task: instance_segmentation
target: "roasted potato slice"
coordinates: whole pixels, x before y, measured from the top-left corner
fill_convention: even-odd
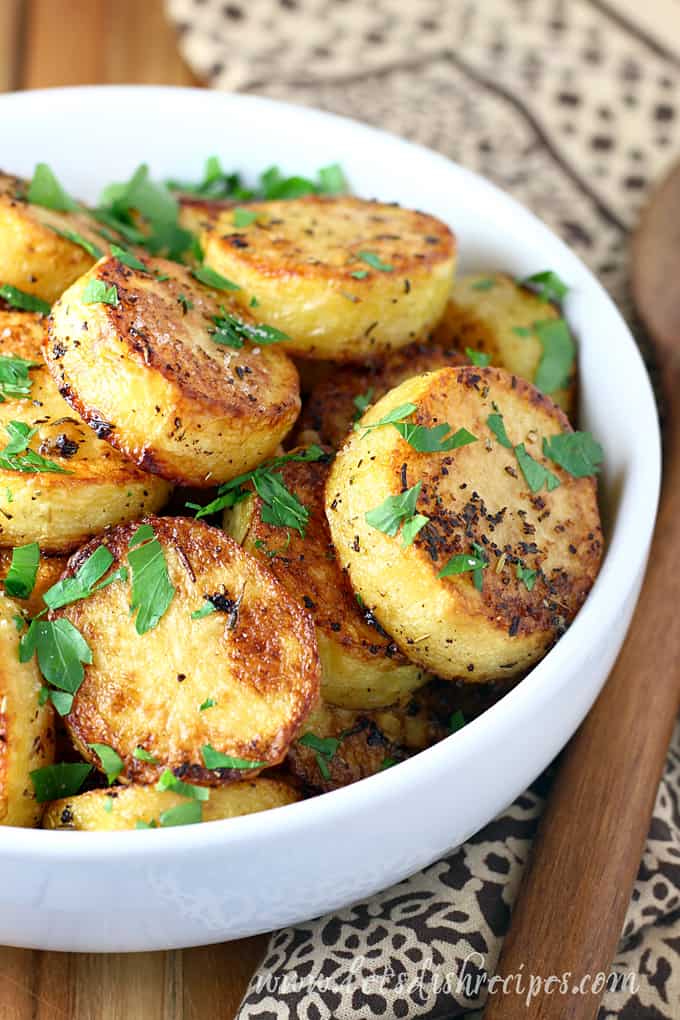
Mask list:
[[[25,197],[28,187],[28,181],[0,172],[0,284],[9,284],[23,291],[34,295],[51,304],[68,287],[92,266],[96,259],[82,246],[64,236],[65,232],[75,233],[97,249],[103,250],[107,245],[99,231],[98,225],[83,207],[71,212],[60,212],[29,203]]]
[[[200,234],[206,263],[242,288],[233,297],[260,321],[275,326],[289,336],[285,349],[307,358],[355,360],[406,345],[435,324],[442,315],[451,287],[455,261],[455,242],[449,227],[433,217],[422,213],[352,197],[305,197],[299,199],[250,203],[247,207],[257,218],[247,226],[236,226],[232,209],[209,216]],[[257,300],[256,308],[249,308],[252,298]]]
[[[241,350],[215,342],[216,320],[228,298],[198,283],[185,267],[160,259],[148,260],[149,272],[133,269],[111,256],[102,260],[62,296],[54,307],[45,359],[66,400],[104,438],[142,468],[181,484],[208,488],[249,470],[274,451],[294,423],[300,408],[298,376],[292,363],[279,347],[245,343]],[[92,280],[110,287],[116,303],[88,303],[83,296]]]
[[[418,453],[392,424],[353,433],[331,468],[326,491],[327,514],[339,561],[349,572],[353,587],[407,656],[440,677],[484,681],[516,676],[540,658],[567,627],[582,604],[598,572],[603,547],[594,477],[574,477],[542,453],[542,439],[572,430],[563,412],[530,384],[500,369],[469,366],[411,378],[385,396],[364,415],[360,425],[370,427],[404,404],[415,404],[413,423],[429,428],[448,422],[454,430],[467,429],[477,440],[446,453]],[[413,488],[415,512],[429,518],[409,546],[399,531],[404,514],[391,535],[368,523],[365,515]],[[520,456],[527,470],[544,475],[540,491],[532,490],[521,469]],[[487,420],[494,413],[506,430],[494,432]],[[473,572],[469,559],[482,562]]]
[[[18,654],[19,636],[16,618],[20,615],[17,604],[0,593],[0,825],[31,827],[38,824],[43,808],[36,802],[30,775],[31,771],[51,764],[54,756],[54,725],[53,710],[50,704],[40,705],[38,697],[43,684],[36,662],[20,663]]]
[[[0,406],[0,447],[4,448],[11,439],[6,427],[15,420],[36,429],[29,443],[30,449],[52,464],[52,470],[33,470],[18,457],[23,469],[13,469],[0,460],[0,546],[14,546],[36,541],[45,552],[57,553],[71,550],[110,524],[133,519],[161,508],[171,489],[166,482],[140,469],[103,441],[74,414],[59,392],[43,361],[41,347],[47,334],[42,317],[28,313],[0,311],[0,357],[15,356],[36,364],[29,370],[30,390],[26,395],[6,395]]]
[[[543,323],[561,318],[560,310],[506,274],[493,272],[463,276],[456,279],[444,314],[434,333],[434,340],[439,343],[454,343],[462,350],[468,348],[488,354],[493,364],[535,384],[545,347],[538,333],[533,328],[535,323]],[[565,412],[574,421],[576,409],[576,362],[575,357],[563,384],[548,394]]]
[[[404,698],[428,679],[423,670],[407,661],[372,615],[360,607],[347,578],[338,565],[324,511],[324,489],[329,469],[328,462],[290,462],[280,468],[284,484],[308,510],[309,516],[304,537],[294,529],[285,529],[266,523],[262,518],[262,499],[254,494],[225,513],[224,527],[249,552],[265,563],[294,599],[308,610],[315,623],[322,673],[321,683],[324,699],[330,703],[347,707],[366,708],[389,705]]]
[[[66,567],[69,558],[63,556],[45,555],[41,552],[35,584],[31,594],[25,599],[11,595],[27,618],[32,618],[46,608],[42,600],[43,593],[58,581]],[[4,586],[4,581],[11,565],[12,549],[0,549],[0,585]]]
[[[314,388],[298,421],[297,431],[301,442],[313,437],[319,442],[337,449],[340,447],[367,404],[373,403],[407,378],[444,367],[462,365],[469,360],[456,349],[425,341],[418,341],[386,356],[364,364],[340,367],[326,380]]]
[[[187,804],[187,798],[168,790],[159,792],[153,785],[133,784],[125,787],[118,786],[107,789],[97,789],[52,802],[47,806],[43,819],[42,828],[77,831],[115,831],[135,829],[138,822],[159,825],[162,818],[166,825],[173,823],[166,820],[164,813]],[[300,799],[300,795],[288,784],[279,780],[260,777],[253,780],[245,780],[226,787],[212,789],[208,800],[202,803],[201,822],[233,818],[290,804]]]
[[[85,638],[93,656],[66,720],[70,735],[81,754],[98,767],[101,763],[89,744],[102,743],[112,747],[124,762],[123,781],[153,782],[167,766],[179,777],[214,786],[242,777],[238,767],[210,769],[203,764],[202,749],[206,744],[226,755],[269,766],[281,761],[293,736],[318,694],[320,673],[313,623],[270,572],[220,530],[187,518],[147,518],[156,536],[158,557],[165,558],[174,596],[157,626],[140,635],[130,612],[131,581],[118,581],[54,614],[69,619]],[[128,548],[138,525],[116,527],[80,550],[69,562],[69,577],[101,543],[107,546],[115,558],[111,570],[128,563]],[[139,747],[153,756],[155,763],[134,757]],[[195,619],[191,614],[212,607],[217,610]]]

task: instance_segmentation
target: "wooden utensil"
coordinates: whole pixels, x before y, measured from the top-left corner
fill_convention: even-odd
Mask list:
[[[587,975],[609,973],[641,857],[658,786],[680,703],[680,628],[676,619],[680,600],[680,286],[680,164],[657,189],[643,215],[633,242],[632,287],[637,309],[655,343],[665,401],[665,450],[662,501],[643,590],[630,632],[613,671],[596,704],[566,750],[544,814],[501,955],[498,972],[502,978],[523,973],[525,988],[522,995],[510,981],[507,994],[500,991],[490,997],[484,1020],[591,1020],[596,1016],[603,989],[574,993],[575,986]],[[546,977],[571,972],[568,995],[540,991],[527,1003],[528,974]]]

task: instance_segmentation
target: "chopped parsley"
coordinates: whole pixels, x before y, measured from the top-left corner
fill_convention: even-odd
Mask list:
[[[212,338],[216,343],[236,349],[241,349],[246,341],[256,345],[269,345],[289,340],[289,336],[275,327],[262,323],[248,323],[236,315],[229,313],[222,309],[222,314],[213,318],[215,328],[209,331]]]
[[[217,701],[211,697],[209,697],[203,701],[199,707],[199,711],[204,711],[217,705]]]
[[[176,590],[170,582],[167,563],[163,549],[150,525],[141,525],[129,541],[128,561],[132,572],[131,613],[136,613],[135,624],[137,633],[142,635],[156,627],[173,600]]]
[[[356,409],[355,422],[363,415],[370,405],[373,399],[374,389],[373,387],[369,387],[365,393],[359,394],[353,398],[353,403]]]
[[[166,768],[162,773],[155,787],[160,792],[170,790],[186,798],[204,802],[208,800],[210,796],[210,790],[206,787],[186,783],[176,777],[170,769]]]
[[[142,164],[135,171],[128,182],[109,184],[100,198],[99,215],[104,214],[104,222],[122,234],[128,241],[133,240],[128,228],[136,230],[134,217],[136,212],[142,217],[149,229],[147,234],[138,231],[134,243],[141,244],[153,254],[162,254],[171,259],[180,259],[194,244],[194,235],[179,225],[179,204],[165,184],[150,180],[148,166]]]
[[[496,283],[495,279],[491,277],[485,277],[477,280],[471,284],[471,290],[483,292],[487,291],[495,287]]]
[[[266,767],[267,762],[249,760],[225,754],[216,750],[211,745],[207,744],[200,749],[205,767],[210,770],[219,769],[251,770]]]
[[[291,539],[290,531],[287,531],[285,544],[277,549],[270,549],[262,539],[255,540],[254,547],[260,551],[267,559],[272,560],[277,557],[281,557],[288,549],[290,545]]]
[[[59,715],[63,717],[69,714],[71,710],[74,698],[73,694],[67,692],[56,690],[49,690],[48,693],[49,700],[51,701]]]
[[[465,351],[471,363],[478,367],[487,367],[491,361],[491,356],[488,354],[482,351],[475,350],[466,346]]]
[[[419,480],[414,486],[399,494],[387,497],[379,506],[365,514],[365,520],[372,527],[391,537],[395,537],[402,527],[402,547],[405,548],[411,545],[419,532],[428,522],[429,518],[424,515],[416,513],[416,504],[423,483]]]
[[[556,463],[574,477],[580,478],[590,476],[598,473],[604,454],[602,446],[596,441],[590,432],[584,431],[576,431],[569,433],[562,433],[543,440],[543,451],[546,457]]]
[[[532,457],[526,450],[524,444],[518,444],[514,449],[517,460],[523,475],[531,491],[535,493],[541,490],[545,484],[548,492],[552,491],[560,485],[559,478],[552,472]]]
[[[459,709],[453,712],[449,720],[449,730],[451,734],[459,730],[465,726],[465,720],[463,712]]]
[[[54,233],[66,240],[82,248],[94,259],[100,259],[104,253],[98,246],[79,233],[68,229],[59,228],[46,224]]]
[[[383,759],[379,766],[379,770],[383,770],[391,767],[399,763],[397,758],[387,756]]]
[[[41,206],[52,210],[64,212],[74,211],[79,208],[78,203],[70,197],[62,187],[49,166],[44,163],[38,163],[35,168],[33,177],[29,185],[26,196],[29,203]]]
[[[159,816],[160,827],[170,827],[198,823],[202,821],[202,803],[196,800],[188,801],[187,802],[165,810]],[[155,827],[151,825],[143,827]]]
[[[127,267],[143,272],[148,272],[148,268],[136,255],[117,245],[111,242],[110,247],[111,254]]]
[[[158,760],[152,753],[141,747],[137,746],[133,752],[133,757],[137,760],[152,764],[158,764]]]
[[[334,163],[320,169],[318,173],[319,182],[318,189],[322,194],[331,195],[345,194],[348,189],[347,182],[342,169],[339,164]]]
[[[258,211],[240,207],[233,210],[233,225],[237,228],[243,228],[248,226],[255,222],[260,214]]]
[[[0,286],[0,298],[12,307],[25,311],[46,315],[50,314],[50,307],[49,303],[34,295],[25,292],[9,284],[4,284]]]
[[[489,428],[494,434],[501,445],[509,449],[513,449],[513,445],[508,436],[505,427],[503,416],[499,413],[492,413],[487,418],[487,424]]]
[[[549,270],[534,274],[520,281],[522,286],[528,287],[534,291],[540,299],[557,304],[561,304],[570,289],[555,272]]]
[[[236,173],[227,173],[222,169],[220,161],[216,155],[208,157],[205,164],[203,178],[199,183],[173,180],[168,180],[165,185],[172,190],[212,198],[230,198],[245,201],[253,197],[255,192],[242,186],[240,176]]]
[[[107,778],[107,782],[110,784],[116,780],[123,770],[124,764],[122,760],[115,750],[106,744],[98,743],[89,743],[89,747],[96,753]]]
[[[87,283],[82,293],[82,302],[88,305],[97,303],[101,303],[116,307],[118,306],[119,300],[117,288],[115,284],[107,285],[104,281],[97,278],[91,278]]]
[[[34,589],[37,575],[40,557],[40,550],[38,544],[34,542],[13,549],[10,567],[4,581],[4,589],[7,594],[14,597],[24,599],[28,598]]]
[[[220,291],[237,291],[241,289],[239,285],[224,277],[213,269],[205,265],[195,266],[191,271],[191,275],[197,280],[204,285]]]
[[[79,762],[73,763],[62,762],[31,771],[30,776],[37,802],[43,803],[74,795],[79,791],[85,780],[92,770],[92,766],[88,764]]]
[[[32,429],[24,422],[11,420],[4,426],[10,438],[4,449],[0,450],[0,467],[4,469],[26,473],[55,473],[70,474],[67,470],[54,462],[43,457],[29,448],[29,442],[38,431],[37,427]]]
[[[44,593],[43,598],[46,605],[53,610],[63,607],[81,599],[89,597],[94,591],[117,579],[126,579],[117,573],[101,585],[95,586],[112,565],[114,558],[107,546],[101,545],[81,564],[74,576],[61,579]]]
[[[308,747],[314,751],[317,764],[324,779],[328,780],[330,776],[329,762],[333,759],[341,743],[341,739],[330,737],[322,738],[311,732],[307,732],[298,740],[299,744]]]
[[[92,664],[92,652],[84,638],[74,625],[66,618],[51,620],[35,618],[19,642],[19,661],[27,662],[36,654],[41,673],[49,684],[72,695],[76,693],[82,683],[84,675],[83,664]]]
[[[552,393],[567,385],[572,371],[576,352],[575,344],[565,319],[552,319],[534,323],[533,329],[543,348],[542,354],[534,381],[537,388],[546,393]]]
[[[207,599],[202,606],[197,610],[193,611],[190,615],[191,620],[199,620],[217,611],[216,606]]]
[[[19,357],[11,355],[0,355],[0,402],[4,402],[7,397],[28,396],[31,390],[32,382],[29,372],[30,369],[40,367],[38,363]]]
[[[383,272],[392,272],[394,267],[391,264],[383,262],[380,257],[376,253],[369,251],[361,251],[357,254],[357,258],[369,265],[375,270]]]
[[[392,424],[403,422],[412,414],[417,410],[417,405],[410,403],[406,403],[395,408],[382,418],[373,423],[364,425],[355,425],[355,430],[359,431],[363,430],[365,436],[369,432],[381,427]]]
[[[456,449],[477,441],[477,438],[464,428],[460,428],[454,434],[449,423],[442,423],[432,428],[406,422],[393,422],[394,426],[412,448],[419,452],[444,452]]]
[[[477,543],[473,543],[473,553],[453,555],[438,574],[439,579],[468,572],[473,572],[473,582],[477,590],[481,591],[483,586],[483,571],[489,564],[483,549]]]
[[[354,270],[350,275],[354,278],[360,280],[365,279],[369,275],[367,270]]]
[[[528,592],[532,591],[535,585],[539,571],[527,568],[519,562],[516,567],[516,576],[519,581],[523,582]]]

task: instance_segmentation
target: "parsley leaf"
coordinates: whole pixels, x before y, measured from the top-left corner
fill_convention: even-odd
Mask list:
[[[141,747],[137,746],[133,752],[133,757],[137,760],[153,764],[159,764],[158,760],[152,753]]]
[[[559,304],[563,301],[569,291],[569,287],[562,281],[558,274],[549,270],[536,273],[520,281],[521,285],[534,290],[538,297],[547,302],[551,302]]]
[[[128,561],[132,571],[131,613],[137,612],[135,623],[137,633],[142,635],[156,627],[173,600],[176,590],[170,581],[167,564],[163,548],[151,529],[153,537],[139,538],[139,532],[146,526],[141,526],[129,542]],[[144,535],[149,535],[145,530]]]
[[[81,564],[74,576],[61,579],[44,593],[43,600],[50,609],[55,610],[91,595],[94,589],[96,582],[100,580],[113,563],[114,558],[107,546],[101,545]]]
[[[400,494],[389,496],[377,507],[365,513],[365,520],[372,527],[391,537],[396,536],[402,524],[402,547],[405,548],[411,545],[419,531],[427,524],[429,519],[424,515],[416,513],[416,503],[423,483],[419,480],[414,486]]]
[[[489,354],[476,350],[466,346],[465,351],[472,364],[478,367],[487,367],[491,361],[491,357]]]
[[[49,690],[48,695],[49,699],[52,703],[60,716],[66,716],[71,712],[74,696],[72,693],[56,690]]]
[[[501,445],[509,449],[513,449],[513,445],[508,436],[505,428],[503,416],[498,413],[492,413],[487,418],[487,425],[494,434]]]
[[[52,210],[65,212],[77,210],[79,206],[64,190],[48,165],[44,163],[38,163],[35,168],[33,177],[29,186],[26,197],[29,202]]]
[[[373,430],[384,426],[404,421],[417,410],[417,405],[410,403],[406,403],[395,408],[382,418],[376,422],[364,425],[355,424],[355,430],[359,431],[364,430],[364,435]]]
[[[114,782],[123,770],[124,764],[122,760],[115,750],[106,744],[98,743],[89,743],[89,747],[97,754],[109,784]]]
[[[243,228],[248,226],[255,222],[260,214],[255,210],[243,208],[236,208],[233,212],[233,225],[237,228]]]
[[[305,195],[317,193],[318,189],[314,182],[307,178],[299,176],[284,177],[278,167],[272,166],[262,173],[260,177],[260,184],[264,198],[268,200],[297,198]]]
[[[374,387],[369,387],[365,393],[359,394],[352,399],[357,412],[355,417],[355,421],[359,419],[365,412],[370,405],[372,401],[374,391]]]
[[[514,447],[516,457],[523,475],[532,492],[539,492],[545,485],[549,493],[560,485],[559,478],[543,465],[534,459],[526,450],[524,444],[520,444]]]
[[[161,792],[169,790],[187,798],[205,802],[209,799],[210,793],[209,789],[206,787],[186,783],[177,778],[169,768],[165,768],[154,788]]]
[[[241,289],[240,286],[234,283],[206,265],[195,266],[191,271],[191,275],[197,280],[206,286],[222,291],[237,291]]]
[[[459,730],[465,726],[465,719],[462,711],[460,709],[453,712],[449,720],[449,730],[451,734]]]
[[[322,194],[331,195],[343,194],[347,192],[347,182],[342,169],[339,164],[335,163],[319,169],[318,175],[319,179],[318,189]]]
[[[361,251],[357,254],[357,258],[369,265],[376,270],[384,272],[392,272],[394,267],[391,265],[382,261],[376,253],[369,251]]]
[[[531,592],[535,585],[539,571],[527,568],[519,562],[516,567],[516,576],[519,581],[524,583],[527,591]]]
[[[100,259],[104,253],[97,245],[90,241],[78,232],[67,229],[59,228],[46,224],[51,230],[59,236],[82,248],[94,259]]]
[[[475,574],[478,574],[480,579],[482,570],[488,566],[488,562],[480,547],[476,543],[472,545],[476,551],[472,553],[453,555],[437,575],[440,579],[453,575],[457,575],[471,571]],[[475,586],[480,590],[480,585],[475,577]]]
[[[55,473],[70,474],[67,470],[54,462],[44,458],[28,447],[31,439],[37,432],[37,428],[32,429],[24,422],[11,420],[4,426],[11,439],[4,449],[0,450],[0,467],[6,470],[11,470],[26,473]]]
[[[38,363],[19,357],[11,355],[0,355],[0,402],[4,402],[5,398],[16,396],[29,396],[32,383],[29,373],[29,369],[40,367]]]
[[[369,275],[367,270],[356,270],[352,272],[351,271],[350,276],[356,279],[360,280],[364,279]]]
[[[318,767],[324,779],[328,780],[330,777],[330,771],[328,764],[336,754],[341,742],[340,739],[330,737],[322,738],[311,732],[307,732],[298,741],[301,745],[306,746],[315,751],[315,755]]]
[[[88,764],[79,762],[73,763],[62,762],[32,771],[30,775],[37,802],[42,803],[77,794],[86,778],[92,770],[92,766]]]
[[[543,451],[545,455],[573,476],[579,478],[590,476],[598,473],[604,454],[602,446],[596,441],[590,432],[584,431],[577,431],[570,433],[562,433],[543,440]]]
[[[481,292],[491,290],[496,284],[495,278],[490,277],[485,277],[477,280],[470,285],[472,290]]]
[[[112,255],[129,268],[144,272],[149,272],[148,268],[137,256],[114,243],[110,243],[110,251]]]
[[[543,350],[533,385],[543,392],[550,394],[566,386],[571,374],[576,353],[576,347],[565,319],[551,319],[534,323],[533,330],[541,343]]]
[[[166,186],[172,190],[214,198],[232,198],[237,200],[246,201],[254,196],[253,191],[242,186],[239,174],[225,172],[222,168],[219,158],[213,154],[206,160],[203,179],[197,183],[172,180],[166,181]]]
[[[209,331],[214,341],[219,344],[241,350],[245,341],[258,345],[266,346],[291,339],[290,337],[275,327],[262,323],[248,323],[237,316],[226,312],[222,308],[222,315],[213,318],[216,329]]]
[[[207,744],[200,748],[204,764],[207,769],[229,769],[248,770],[266,767],[267,762],[248,760],[225,754],[216,750],[211,745]]]
[[[115,284],[107,285],[104,281],[97,278],[91,278],[87,283],[82,293],[82,303],[89,304],[101,303],[117,307],[119,303],[117,288]]]
[[[19,642],[19,658],[21,662],[28,662],[35,652],[41,672],[47,682],[58,688],[71,694],[75,694],[82,683],[84,675],[83,664],[92,664],[92,652],[84,638],[74,625],[66,618],[48,620],[35,618]]]
[[[406,422],[393,422],[394,426],[407,442],[418,452],[442,452],[454,450],[477,441],[477,438],[464,428],[458,429],[455,433],[451,433],[451,426],[446,422],[431,428]]]
[[[42,315],[47,315],[51,312],[49,303],[34,295],[25,292],[9,284],[4,284],[0,286],[0,298],[12,307],[25,311],[38,313]]]
[[[4,581],[4,589],[7,594],[14,597],[25,599],[29,597],[35,585],[40,557],[40,549],[36,542],[13,549],[10,567]]]
[[[217,701],[211,697],[209,697],[203,701],[199,707],[199,711],[204,711],[217,705]]]
[[[279,527],[289,527],[298,531],[300,535],[304,537],[309,519],[309,510],[299,500],[296,495],[288,490],[279,474],[266,472],[255,472],[253,476],[253,484],[257,493],[263,501],[260,515],[263,522]]]
[[[160,827],[168,827],[198,823],[202,821],[202,805],[199,801],[193,800],[165,810],[159,816]],[[146,825],[142,827],[155,827],[152,825]]]
[[[190,614],[190,618],[193,620],[199,620],[215,612],[216,612],[216,606],[207,599],[201,607]]]
[[[150,234],[137,232],[136,243],[141,244],[154,254],[164,254],[171,259],[179,259],[194,243],[194,235],[178,225],[179,203],[164,184],[150,180],[148,166],[142,164],[135,171],[128,182],[110,184],[101,195],[99,213],[104,213],[106,222],[128,239],[132,239],[130,233],[120,229],[122,224],[134,227],[134,214],[138,213],[150,227]]]

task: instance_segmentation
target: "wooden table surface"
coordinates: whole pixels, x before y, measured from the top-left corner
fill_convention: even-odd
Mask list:
[[[232,1020],[250,976],[262,957],[266,939],[258,937],[206,948],[163,953],[102,955],[50,953],[0,948],[0,1015],[3,1020]],[[174,32],[165,19],[160,0],[0,0],[0,91],[67,85],[109,83],[199,84],[179,56]],[[3,169],[11,169],[11,153],[2,153]]]

